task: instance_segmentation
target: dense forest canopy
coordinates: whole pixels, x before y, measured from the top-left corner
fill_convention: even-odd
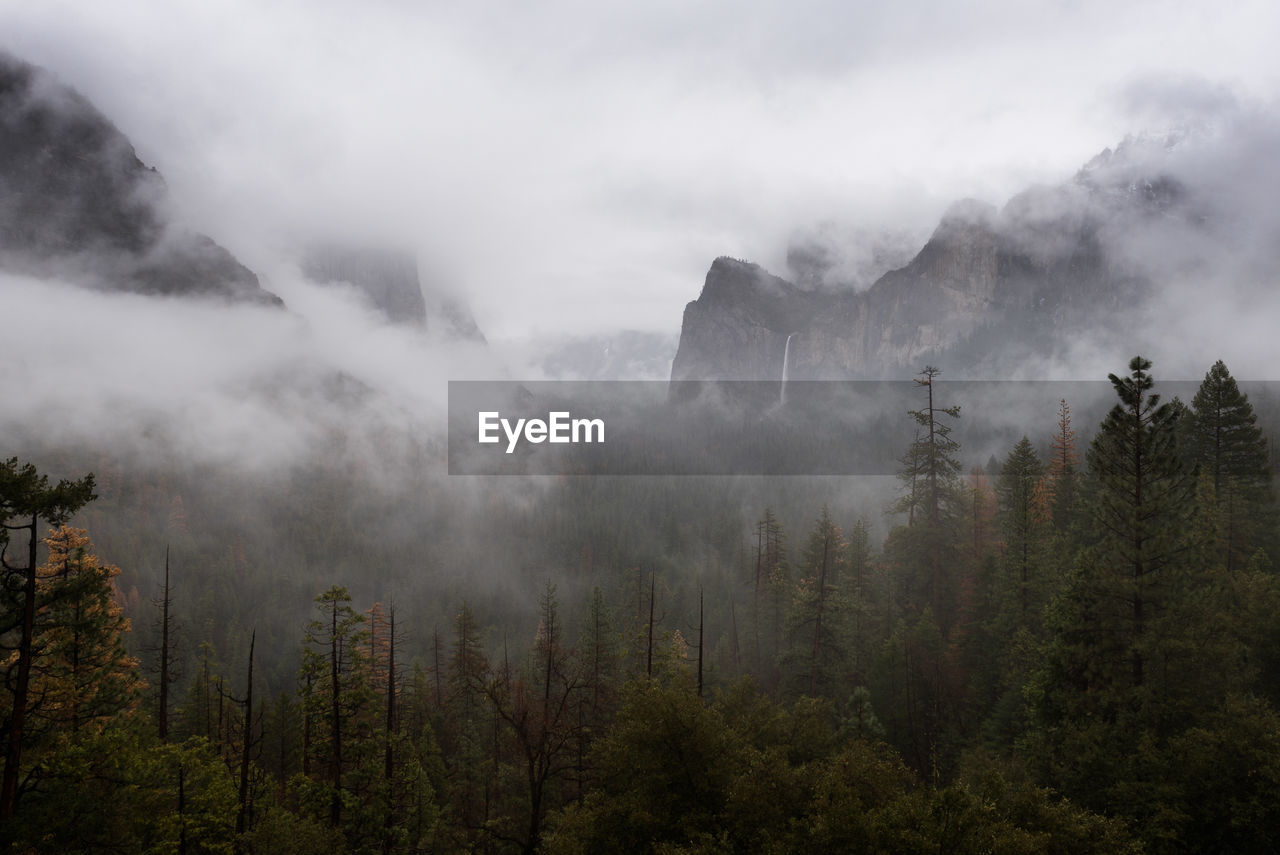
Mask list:
[[[3,563],[4,842],[14,851],[405,852],[801,851],[1110,852],[1274,851],[1280,820],[1280,591],[1274,570],[1278,531],[1268,424],[1220,361],[1188,402],[1163,398],[1150,361],[1139,356],[1111,379],[1114,406],[1096,426],[1073,423],[1071,401],[1038,415],[999,460],[972,461],[951,430],[969,414],[936,367],[919,374],[919,408],[902,414],[900,478],[867,491],[833,479],[567,478],[481,490],[453,509],[411,490],[366,490],[339,458],[249,486],[200,467],[145,467],[117,457],[45,449],[38,467],[11,457],[0,468]]]

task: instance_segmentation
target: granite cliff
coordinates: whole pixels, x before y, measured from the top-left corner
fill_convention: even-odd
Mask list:
[[[304,277],[321,284],[345,284],[353,287],[389,322],[440,332],[450,338],[482,342],[486,341],[464,301],[421,280],[417,259],[412,253],[393,249],[347,246],[337,241],[313,246],[305,253],[300,266]]]
[[[423,327],[427,326],[427,309],[419,280],[416,260],[411,254],[386,250],[344,247],[328,244],[311,248],[302,260],[301,269],[304,277],[321,284],[345,283],[354,287],[389,321]]]
[[[1198,213],[1181,184],[1170,176],[1145,172],[1130,143],[1100,155],[1063,186],[1032,188],[1012,198],[1003,208],[968,200],[954,204],[909,263],[885,273],[863,290],[818,285],[821,276],[807,268],[791,282],[748,262],[721,257],[712,264],[700,297],[686,306],[672,380],[781,378],[787,339],[791,337],[790,379],[860,379],[910,376],[927,362],[948,365],[949,376],[1006,377],[1018,360],[1029,355],[1051,357],[1083,329],[1094,335],[1121,332],[1118,308],[1147,298],[1152,286],[1149,278],[1123,249],[1136,231],[1193,227]]]

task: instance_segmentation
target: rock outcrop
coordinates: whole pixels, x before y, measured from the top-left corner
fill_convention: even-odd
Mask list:
[[[425,327],[427,323],[427,310],[419,279],[416,259],[410,253],[362,248],[339,248],[328,245],[311,248],[300,266],[305,277],[321,284],[344,283],[356,287],[388,321]]]
[[[58,277],[95,288],[152,294],[209,296],[280,305],[279,298],[261,288],[257,276],[211,239],[173,224],[166,210],[167,190],[158,172],[142,163],[127,138],[83,96],[52,78],[47,72],[0,52],[0,269],[40,277]]]
[[[1027,355],[1050,356],[1077,332],[1118,328],[1119,306],[1144,300],[1151,284],[1125,254],[1114,250],[1134,228],[1148,227],[1153,221],[1186,223],[1194,218],[1180,183],[1166,176],[1139,177],[1124,159],[1107,151],[1062,187],[1035,187],[1011,199],[1002,209],[969,200],[954,204],[910,263],[884,274],[864,291],[833,289],[789,282],[746,262],[721,257],[712,264],[700,297],[686,306],[672,380],[780,380],[787,338],[791,336],[790,379],[865,379],[909,376],[929,361],[950,366],[952,376],[1009,376],[1011,366]]]
[[[391,249],[345,246],[339,243],[326,243],[314,246],[307,251],[301,263],[302,275],[319,284],[347,284],[360,292],[378,312],[390,322],[428,329],[454,339],[483,342],[484,338],[465,302],[451,294],[421,282],[417,258],[410,252]]]
[[[744,380],[780,378],[787,336],[812,320],[813,295],[749,262],[723,257],[713,262],[700,297],[685,307],[680,340],[672,367],[672,380],[707,379]]]

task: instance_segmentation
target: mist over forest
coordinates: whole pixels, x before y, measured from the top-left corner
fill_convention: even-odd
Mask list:
[[[976,21],[939,8],[931,23],[817,2],[789,10],[515,11],[243,7],[244,31],[209,13],[124,4],[113,14],[61,4],[9,13],[0,41],[0,660],[4,758],[0,842],[10,852],[1273,852],[1280,844],[1280,523],[1275,492],[1280,308],[1280,127],[1265,8],[1159,17],[1160,45],[1132,42],[1149,19],[1086,4],[1072,14],[1042,3]],[[603,415],[603,446],[480,448],[468,388],[520,416]],[[1067,80],[1047,66],[1088,50],[1094,62]],[[119,46],[163,27],[168,37],[134,55]]]

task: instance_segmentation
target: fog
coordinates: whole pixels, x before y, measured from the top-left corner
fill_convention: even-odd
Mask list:
[[[126,1],[107,6],[64,2],[7,5],[1,44],[79,88],[111,117],[166,178],[182,218],[222,242],[255,271],[271,263],[273,234],[303,225],[404,240],[468,294],[482,328],[494,338],[627,327],[671,333],[714,256],[748,257],[780,273],[792,234],[830,222],[840,229],[928,230],[951,200],[973,196],[999,204],[1031,182],[1061,182],[1093,154],[1131,132],[1159,131],[1235,100],[1268,99],[1278,90],[1271,40],[1279,14],[1270,3],[1156,5],[1052,2],[906,7],[828,2],[628,6],[558,2],[520,10],[483,3],[457,8],[397,3],[167,4]]]
[[[2,280],[9,320],[0,365],[11,382],[0,420],[9,430],[35,429],[44,443],[75,444],[90,441],[135,446],[162,433],[170,446],[205,462],[242,465],[250,470],[303,459],[334,429],[364,444],[390,430],[431,443],[443,435],[447,380],[486,379],[538,380],[552,375],[537,341],[537,312],[527,313],[526,337],[490,347],[387,321],[352,288],[316,285],[302,276],[280,231],[265,233],[242,258],[256,270],[265,288],[284,298],[286,309],[84,290],[73,276],[40,280],[8,275]],[[1089,217],[1098,222],[1108,256],[1153,286],[1152,299],[1120,308],[1121,338],[1109,330],[1079,331],[1062,351],[1037,355],[1009,372],[1010,379],[1102,379],[1138,351],[1154,359],[1157,378],[1195,380],[1219,357],[1241,378],[1272,379],[1280,354],[1269,320],[1280,314],[1280,297],[1272,285],[1279,262],[1280,217],[1273,204],[1280,181],[1280,124],[1273,104],[1241,99],[1220,85],[1142,81],[1127,88],[1124,99],[1138,113],[1186,119],[1172,132],[1129,137],[1085,168],[1082,179],[1024,190],[994,222],[1034,257],[1064,251],[1063,236]],[[855,273],[872,263],[857,248],[859,234],[827,224],[808,233],[809,246],[829,247],[836,278],[823,287],[860,287]],[[1179,198],[1153,215],[1134,216],[1131,197],[1162,176],[1176,181]],[[661,379],[664,360],[652,356],[671,341],[658,337],[632,345],[646,358],[620,362],[624,379]],[[593,377],[585,363],[613,342],[566,338],[564,359],[580,359],[584,366],[556,366],[562,377]],[[619,319],[590,311],[563,292],[547,292],[542,300],[563,315],[580,313],[606,335]],[[907,240],[899,231],[889,242],[901,256]],[[381,457],[372,443],[365,450],[374,468]],[[697,280],[691,280],[680,297],[696,296]],[[190,206],[173,190],[176,207]],[[384,242],[403,233],[369,237]]]
[[[1241,378],[1275,379],[1280,180],[1279,68],[1272,57],[1280,13],[1273,5],[1047,3],[899,8],[873,4],[540,4],[537,9],[400,3],[154,4],[7,4],[0,48],[46,68],[94,102],[164,177],[172,219],[218,240],[285,302],[285,308],[91,291],[77,275],[40,279],[1,273],[0,429],[9,453],[32,454],[58,478],[95,468],[106,485],[91,524],[129,583],[151,591],[167,538],[219,615],[228,578],[239,579],[236,620],[271,620],[280,649],[293,642],[311,596],[329,584],[351,584],[362,603],[394,595],[428,627],[471,595],[488,621],[529,617],[543,580],[557,578],[567,601],[639,567],[667,574],[686,602],[707,575],[732,592],[750,526],[773,504],[796,545],[825,502],[846,529],[861,517],[882,537],[894,478],[448,478],[444,435],[448,380],[600,378],[594,355],[619,344],[615,371],[629,379],[663,379],[683,310],[718,255],[752,259],[776,274],[796,276],[794,247],[824,255],[829,267],[802,286],[860,289],[919,249],[951,204],[970,197],[995,206],[1004,229],[1023,228],[1032,255],[1055,252],[1056,224],[1098,219],[1109,255],[1159,294],[1117,314],[1125,335],[1089,331],[1010,370],[1013,379],[1101,380],[1138,352],[1153,359],[1156,379],[1197,379],[1219,357]],[[450,338],[439,329],[390,324],[354,289],[313,284],[300,274],[296,246],[318,235],[415,251],[426,282],[464,296],[490,346]],[[1042,447],[1053,430],[1054,413],[951,398],[971,420],[1021,426]],[[1187,188],[1178,205],[1135,220],[1120,197],[1163,175]],[[1107,146],[1119,150],[1090,169],[1105,192],[1090,195],[1072,176]],[[185,504],[193,520],[185,543],[172,520]],[[966,448],[965,469],[1002,449]],[[911,440],[912,422],[903,413],[899,453]]]
[[[232,304],[219,300],[164,298],[86,290],[67,283],[10,276],[1,278],[9,318],[2,366],[9,383],[1,418],[7,431],[34,428],[44,442],[130,448],[161,438],[199,461],[256,469],[291,463],[308,454],[328,431],[337,430],[356,438],[390,427],[431,436],[444,425],[447,379],[491,376],[502,369],[482,345],[430,337],[415,328],[389,325],[351,289],[317,286],[286,266],[267,285],[288,301],[290,309]]]

